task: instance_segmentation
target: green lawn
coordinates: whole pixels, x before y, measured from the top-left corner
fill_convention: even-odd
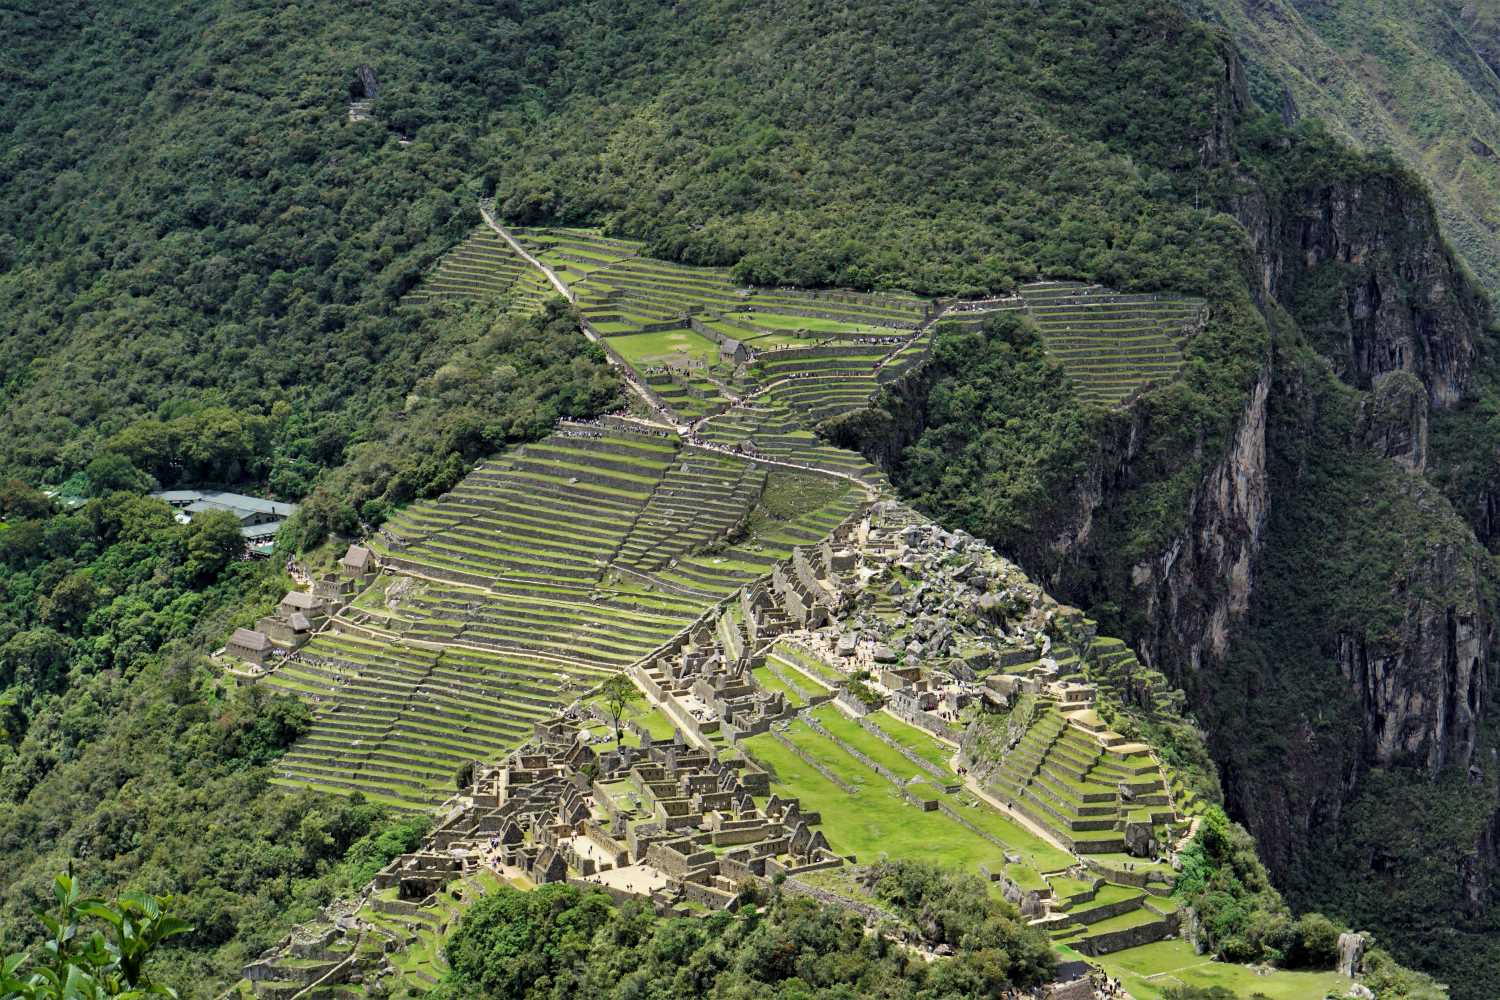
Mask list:
[[[827,342],[827,338],[814,333],[807,336],[800,336],[790,332],[774,332],[757,335],[725,325],[711,325],[730,336],[744,341],[757,351],[764,351],[782,347],[792,347],[813,346]]]
[[[843,792],[766,734],[742,742],[753,758],[774,771],[776,792],[799,798],[804,808],[822,813],[822,829],[836,853],[855,854],[862,863],[876,860],[882,853],[894,858],[920,859],[974,870],[981,862],[993,868],[1002,863],[1002,850],[938,813],[923,812],[905,802],[894,787],[866,768],[863,789],[852,795]],[[850,766],[846,773],[863,766],[844,755]]]
[[[819,656],[788,643],[777,643],[772,649],[771,654],[781,660],[791,664],[801,672],[831,687],[839,685],[845,678],[839,672]]]
[[[754,668],[752,675],[757,685],[769,692],[780,692],[785,695],[789,704],[798,709],[805,707],[808,702],[783,682],[765,666]]]
[[[653,739],[668,739],[674,736],[676,727],[662,711],[643,699],[626,706],[622,716],[621,725],[623,731],[630,721],[643,725],[650,733]],[[612,737],[612,726],[607,723],[596,723],[598,731],[607,733]],[[638,741],[626,730],[624,739],[627,744],[635,745]],[[585,700],[585,705],[602,704],[599,695]]]
[[[609,338],[609,345],[620,353],[632,366],[643,367],[665,364],[670,361],[684,362],[694,360],[711,363],[718,359],[718,346],[693,330],[677,330],[635,334]]]
[[[873,324],[841,321],[817,317],[808,317],[770,312],[754,312],[737,314],[736,318],[760,327],[776,330],[806,330],[812,332],[843,333],[867,333],[871,335],[886,336],[895,335],[898,331],[878,327]],[[829,305],[829,310],[837,310],[837,305]]]
[[[1024,862],[1040,872],[1060,871],[1070,866],[1075,859],[1067,852],[1054,846],[1008,818],[990,805],[965,794],[956,798],[952,804],[966,820],[983,831],[1009,845],[1021,855]]]
[[[1127,990],[1138,1000],[1158,1000],[1167,987],[1185,984],[1203,987],[1221,986],[1240,998],[1262,993],[1271,1000],[1320,1000],[1330,991],[1340,995],[1349,985],[1351,980],[1331,972],[1300,972],[1279,970],[1263,976],[1246,966],[1210,961],[1194,952],[1190,944],[1181,940],[1168,940],[1088,960],[1102,966],[1108,974],[1121,980]],[[1079,958],[1076,954],[1063,947],[1065,958]]]
[[[914,777],[928,778],[926,772],[863,728],[830,703],[812,711],[812,717],[834,735],[904,780]]]
[[[902,721],[883,711],[870,714],[868,719],[895,742],[942,769],[948,770],[955,749],[923,731]]]

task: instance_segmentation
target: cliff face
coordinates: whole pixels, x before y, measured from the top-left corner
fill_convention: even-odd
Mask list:
[[[1186,529],[1161,552],[1132,568],[1131,581],[1147,627],[1137,642],[1139,654],[1147,663],[1177,678],[1224,660],[1237,625],[1245,618],[1253,592],[1255,566],[1263,541],[1267,513],[1266,448],[1267,399],[1271,376],[1269,366],[1255,383],[1226,453],[1210,468],[1193,493],[1189,503]]]
[[[1406,571],[1390,583],[1403,611],[1400,623],[1386,635],[1373,636],[1342,630],[1335,637],[1335,660],[1358,699],[1362,719],[1364,759],[1373,764],[1418,763],[1434,775],[1448,764],[1465,769],[1473,759],[1480,721],[1489,696],[1490,652],[1495,638],[1490,611],[1484,596],[1486,555],[1441,497],[1412,476],[1407,501],[1439,520],[1435,534],[1417,540]]]
[[[1250,63],[1255,97],[1267,109],[1292,106],[1354,145],[1371,150],[1388,150],[1427,182],[1449,241],[1489,290],[1500,289],[1500,215],[1495,208],[1500,175],[1500,78],[1497,73],[1500,33],[1500,9],[1484,0],[1188,0],[1188,8],[1225,28]]]
[[[1294,151],[1288,175],[1271,179],[1273,189],[1239,197],[1233,211],[1251,236],[1264,298],[1283,305],[1345,383],[1368,390],[1382,374],[1402,370],[1416,375],[1426,387],[1432,408],[1452,409],[1472,391],[1479,337],[1487,318],[1485,304],[1442,239],[1430,202],[1414,178],[1393,164],[1368,164],[1329,179]]]
[[[1099,525],[1130,487],[1150,429],[1135,421],[1102,447],[1072,494],[1057,503],[1060,524],[1041,525],[1051,543],[1038,570],[1067,600],[1115,600],[1133,620],[1138,655],[1189,691],[1201,721],[1225,735],[1215,743],[1230,804],[1252,829],[1273,872],[1283,876],[1315,856],[1370,768],[1413,764],[1429,775],[1473,764],[1487,702],[1494,635],[1486,590],[1488,558],[1446,497],[1423,478],[1431,465],[1430,414],[1459,410],[1475,393],[1488,306],[1445,245],[1425,193],[1403,170],[1388,163],[1343,155],[1328,166],[1326,141],[1277,153],[1230,206],[1251,238],[1257,303],[1277,333],[1271,354],[1224,448],[1192,490],[1181,532],[1131,568],[1128,581],[1095,576],[1104,593],[1079,593],[1079,569],[1116,541]],[[1276,629],[1295,634],[1256,664],[1265,647],[1234,655],[1256,628]],[[1360,487],[1339,495],[1315,495],[1341,478],[1329,455],[1345,456],[1361,472]],[[1275,704],[1275,722],[1244,730],[1227,717]],[[1320,550],[1295,533],[1325,514],[1324,536],[1351,527]],[[1311,345],[1324,363],[1278,365],[1274,357],[1306,352]],[[1327,593],[1300,622],[1295,604],[1320,589]],[[1269,514],[1277,502],[1296,508],[1279,528]],[[1261,579],[1269,556],[1276,566],[1269,593]],[[1363,556],[1377,548],[1391,559],[1374,567]],[[1327,368],[1348,388],[1325,386]],[[1317,685],[1298,670],[1320,672]]]

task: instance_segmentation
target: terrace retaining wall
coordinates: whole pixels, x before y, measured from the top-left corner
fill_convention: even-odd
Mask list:
[[[955,775],[940,768],[895,740],[867,718],[857,718],[856,723],[889,747],[899,753],[914,765],[942,783],[941,787],[950,792],[958,790],[961,785],[955,781]]]
[[[855,794],[857,790],[804,751],[783,734],[773,728],[769,733],[774,740],[841,790],[848,794]]]

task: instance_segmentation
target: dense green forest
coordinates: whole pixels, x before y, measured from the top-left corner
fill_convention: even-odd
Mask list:
[[[1002,996],[1007,989],[1044,983],[1055,962],[1044,933],[1025,925],[1014,908],[993,898],[982,880],[908,862],[873,866],[868,877],[871,899],[889,913],[887,933],[870,934],[858,915],[772,890],[771,899],[758,898],[750,886],[739,913],[717,913],[705,919],[659,918],[639,903],[614,904],[606,894],[551,884],[529,893],[506,888],[479,901],[466,913],[448,948],[452,972],[435,994],[445,1000],[559,1000],[581,996],[637,1000],[700,997],[746,1000],[762,997],[844,1000],[857,997],[903,1000]],[[903,930],[913,944],[953,955],[931,960],[886,938]]]
[[[368,805],[286,793],[267,784],[271,764],[309,723],[308,708],[294,699],[231,687],[205,655],[230,628],[277,601],[288,583],[271,563],[242,561],[237,523],[200,518],[191,526],[177,525],[167,505],[118,492],[71,511],[59,511],[43,496],[13,481],[0,490],[0,739],[0,850],[7,861],[6,893],[0,903],[0,940],[24,944],[41,931],[30,911],[50,904],[54,875],[72,863],[88,889],[123,886],[181,897],[180,914],[194,926],[163,954],[164,981],[194,986],[224,980],[297,916],[308,917],[335,892],[355,889],[392,856],[415,845],[425,826]]]
[[[1494,154],[1500,139],[1500,8],[1491,1],[1435,0],[1417,4],[1395,0],[1271,0],[1253,7],[1234,0],[1189,0],[1190,11],[1225,28],[1246,57],[1252,89],[1263,105],[1287,116],[1315,118],[1349,141],[1368,149],[1390,150],[1429,184],[1449,240],[1490,292],[1500,289],[1500,216],[1495,195],[1500,189],[1500,164]]]

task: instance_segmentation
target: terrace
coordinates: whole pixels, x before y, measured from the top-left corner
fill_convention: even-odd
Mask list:
[[[511,312],[520,315],[535,312],[552,293],[546,286],[545,278],[487,226],[481,225],[463,242],[443,256],[422,283],[404,298],[411,303],[449,300],[489,302],[504,299],[509,300]]]

